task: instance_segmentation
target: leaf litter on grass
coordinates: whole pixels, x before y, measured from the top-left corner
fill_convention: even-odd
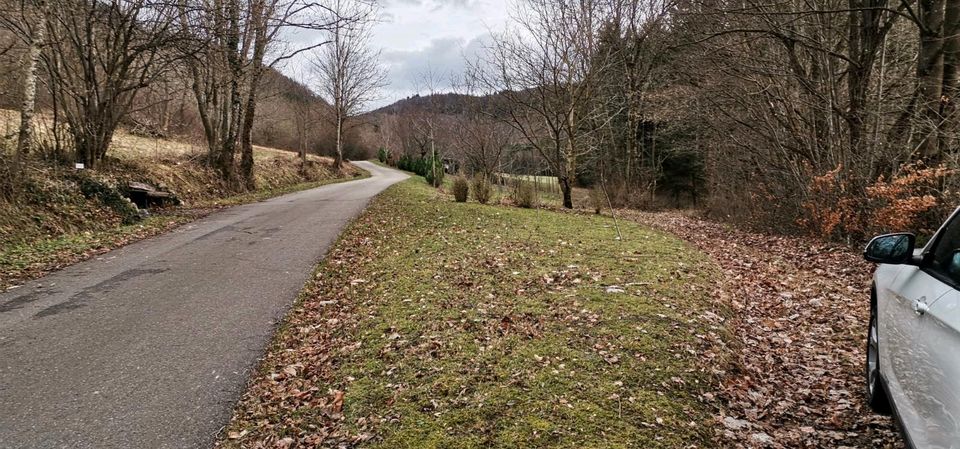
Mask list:
[[[665,447],[713,447],[716,405],[710,400],[726,362],[724,346],[728,311],[710,300],[718,268],[710,259],[675,238],[631,224],[624,227],[625,241],[616,241],[606,218],[456,203],[413,179],[388,189],[345,231],[286,318],[219,444],[228,447]]]
[[[865,402],[863,372],[865,341],[869,310],[869,288],[872,266],[848,248],[812,239],[765,235],[737,230],[725,225],[672,212],[654,213],[620,211],[621,215],[645,225],[672,233],[690,242],[717,260],[724,272],[717,295],[718,299],[733,308],[733,318],[728,324],[733,334],[734,367],[724,377],[716,398],[724,405],[719,421],[725,447],[898,447],[902,445],[890,418],[871,413]]]

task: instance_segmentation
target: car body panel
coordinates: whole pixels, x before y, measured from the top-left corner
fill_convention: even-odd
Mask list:
[[[960,343],[960,292],[951,288],[920,318],[921,328],[922,351],[917,351],[917,365],[915,369],[918,377],[915,388],[909,393],[913,396],[922,425],[912,428],[920,430],[914,438],[919,447],[944,448],[960,448],[960,352],[950,349],[957,348]]]
[[[923,249],[916,250],[914,260],[908,264],[878,266],[874,278],[878,322],[880,373],[890,400],[906,437],[916,448],[941,448],[960,449],[960,352],[953,349],[960,345],[960,294],[955,281],[929,268],[934,249],[942,235],[953,235],[945,240],[956,246],[956,231],[960,221],[953,223],[960,211],[959,207],[934,235]],[[952,231],[946,232],[948,225]]]
[[[899,415],[906,429],[917,429],[925,427],[922,406],[928,402],[924,396],[929,389],[925,385],[923,371],[931,349],[922,335],[925,319],[914,311],[914,301],[924,297],[929,302],[947,293],[951,288],[917,267],[901,265],[888,270],[878,270],[878,280],[888,276],[893,277],[892,281],[877,283],[878,331],[880,338],[880,369],[892,399],[897,406]],[[914,438],[920,448],[928,446]]]

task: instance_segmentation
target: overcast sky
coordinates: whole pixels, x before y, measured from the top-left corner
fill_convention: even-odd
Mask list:
[[[465,67],[464,55],[470,56],[481,50],[491,31],[501,31],[509,18],[508,0],[381,0],[380,5],[383,21],[375,26],[371,44],[382,51],[381,61],[388,74],[387,79],[389,84],[382,90],[382,99],[375,104],[371,105],[370,109],[389,104],[416,93],[430,93],[421,80],[426,74],[433,73],[433,77],[441,80],[437,87],[438,91],[449,91],[451,74],[461,74]],[[290,76],[301,79],[297,62],[281,69]]]
[[[389,86],[385,91],[384,105],[418,92],[425,93],[427,89],[421,79],[429,72],[442,79],[440,90],[448,90],[450,74],[462,74],[465,67],[464,55],[474,55],[482,49],[489,36],[489,31],[501,31],[508,19],[507,0],[387,0],[382,3],[385,21],[376,27],[373,44],[383,49],[382,60],[388,71]]]

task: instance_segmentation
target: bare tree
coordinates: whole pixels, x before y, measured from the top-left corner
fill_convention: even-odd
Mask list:
[[[400,118],[395,114],[381,114],[377,119],[376,128],[376,132],[379,139],[379,146],[386,152],[387,162],[395,161],[397,156],[403,149],[402,143]]]
[[[318,118],[317,104],[308,98],[299,98],[293,101],[293,107],[294,115],[293,120],[295,125],[297,137],[297,151],[302,165],[306,164],[308,150],[314,134],[313,130],[314,124]]]
[[[597,52],[607,58],[607,63],[599,75],[598,94],[593,97],[599,111],[591,127],[597,130],[591,141],[596,142],[597,153],[592,160],[608,171],[632,193],[636,187],[651,194],[655,192],[658,179],[662,174],[660,169],[665,153],[656,147],[655,108],[652,104],[653,93],[662,88],[665,71],[669,70],[664,62],[671,47],[666,31],[675,2],[671,0],[612,0],[609,5],[609,16],[600,32]]]
[[[504,153],[517,140],[512,128],[491,114],[495,109],[489,105],[497,99],[478,95],[482,92],[475,83],[476,79],[472,77],[467,77],[454,83],[454,87],[460,95],[458,101],[463,103],[462,110],[454,116],[451,124],[454,128],[451,133],[453,146],[469,172],[478,173],[488,178],[501,171]]]
[[[179,8],[182,12],[179,23],[183,32],[195,38],[198,45],[185,47],[189,57],[187,61],[193,80],[193,89],[207,142],[209,159],[227,183],[243,185],[247,189],[254,188],[252,132],[256,116],[257,92],[265,70],[293,57],[326,44],[324,40],[292,49],[280,40],[283,30],[298,29],[325,30],[341,22],[348,23],[355,21],[357,17],[340,17],[325,5],[308,0],[227,0],[210,3],[202,0],[180,0]],[[236,172],[237,155],[240,151],[240,174]]]
[[[455,117],[453,134],[455,148],[466,163],[468,170],[482,175],[489,178],[499,171],[503,160],[503,155],[515,141],[513,129],[508,126],[501,121],[486,115],[474,114],[467,112]]]
[[[91,0],[72,0],[58,3],[56,8],[47,8],[47,41],[43,58],[52,94],[62,107],[62,111],[72,137],[77,160],[92,169],[106,154],[114,133],[122,118],[128,114],[138,91],[147,86],[172,67],[178,58],[170,50],[182,37],[171,27],[177,20],[177,9],[164,0],[114,0],[106,2]]]
[[[340,169],[343,161],[344,134],[347,128],[348,121],[360,113],[369,102],[377,98],[378,90],[385,84],[385,73],[379,63],[379,51],[372,50],[369,43],[374,21],[374,5],[360,0],[332,0],[329,12],[332,25],[326,32],[326,38],[331,44],[316,51],[312,63],[322,91],[332,107],[331,113],[336,135],[335,153],[335,168]],[[350,17],[356,19],[351,21],[335,20],[339,17]]]
[[[595,37],[602,21],[601,5],[593,0],[527,0],[520,5],[514,19],[516,29],[499,34],[484,56],[474,66],[471,76],[489,92],[499,92],[505,102],[504,109],[496,113],[548,162],[560,182],[564,207],[573,208],[572,189],[577,173],[578,159],[587,151],[579,143],[584,120],[595,112],[588,109],[596,75],[605,61],[595,53]]]

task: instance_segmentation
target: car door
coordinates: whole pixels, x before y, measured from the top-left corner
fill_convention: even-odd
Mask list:
[[[960,291],[952,288],[947,293],[930,305],[928,310],[920,317],[921,325],[921,339],[925,342],[924,349],[917,367],[918,377],[913,395],[916,399],[916,410],[922,422],[919,432],[911,432],[920,436],[914,439],[918,447],[945,448],[960,448],[960,354],[956,349],[960,343]],[[960,270],[960,259],[956,267]]]
[[[904,265],[894,279],[885,286],[877,285],[878,332],[880,339],[880,368],[891,398],[896,406],[898,414],[906,429],[915,429],[923,426],[923,418],[919,411],[923,401],[919,394],[922,383],[919,377],[921,368],[918,362],[925,359],[928,349],[921,337],[923,317],[917,315],[915,309],[929,303],[949,291],[949,287],[919,267]]]
[[[901,273],[890,283],[888,300],[882,305],[878,297],[878,310],[882,314],[879,331],[883,342],[881,346],[881,360],[884,360],[883,346],[887,344],[888,349],[886,369],[883,373],[899,416],[915,445],[919,447],[944,448],[960,448],[958,436],[958,422],[960,402],[956,388],[960,366],[951,354],[960,336],[956,331],[960,322],[957,312],[960,308],[960,293],[957,289],[960,279],[960,221],[955,213],[940,230],[924,250],[920,266],[901,265]]]

